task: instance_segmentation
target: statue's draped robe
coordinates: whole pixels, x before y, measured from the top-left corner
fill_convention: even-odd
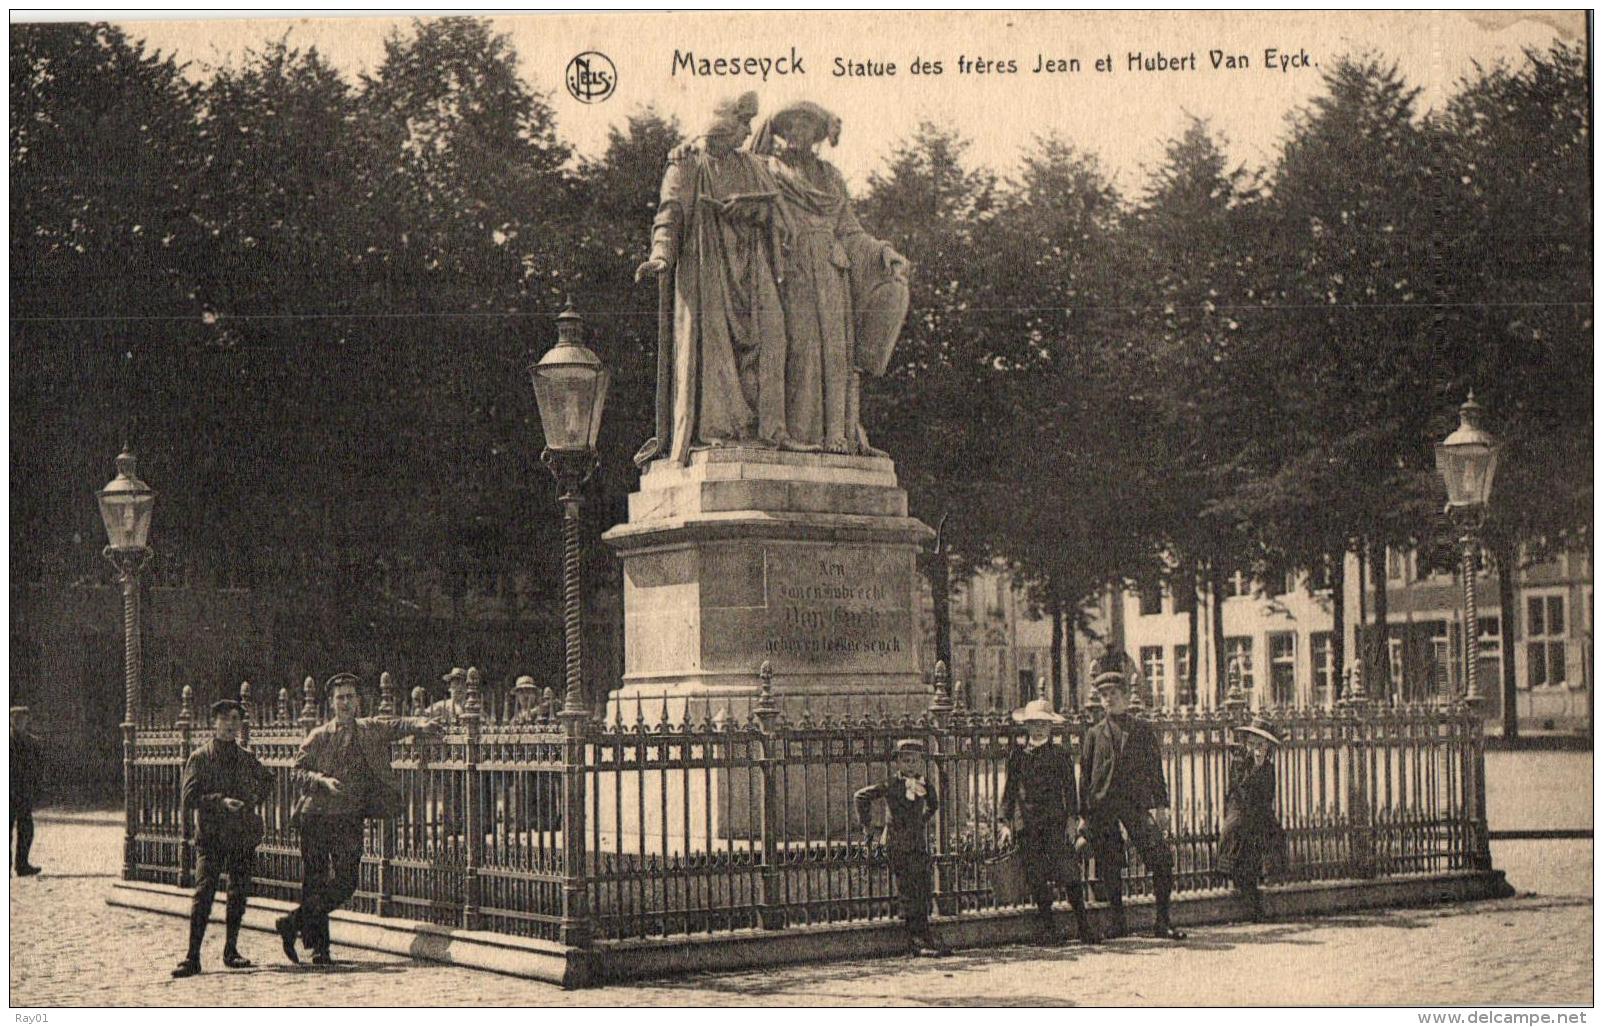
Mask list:
[[[674,266],[674,337],[672,438],[669,459],[685,464],[692,446],[756,439],[776,442],[784,427],[785,328],[775,275],[774,252],[778,228],[773,219],[776,186],[761,159],[739,150],[719,157],[695,148],[679,154],[671,161],[663,182],[658,220],[677,219],[679,244]]]
[[[884,244],[868,235],[855,217],[843,178],[834,166],[810,154],[792,163],[773,155],[767,165],[779,188],[788,244],[781,257],[781,290],[788,347],[785,381],[785,407],[789,435],[797,442],[824,445],[826,449],[841,452],[855,451],[855,425],[848,423],[848,391],[851,379],[854,346],[851,280],[853,266],[865,268],[882,253]]]

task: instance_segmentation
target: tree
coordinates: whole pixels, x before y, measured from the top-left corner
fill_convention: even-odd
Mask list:
[[[1206,584],[1214,614],[1209,631],[1217,682],[1224,681],[1224,645],[1221,618],[1224,576],[1254,565],[1262,547],[1238,498],[1262,463],[1261,449],[1275,426],[1263,402],[1269,386],[1260,373],[1265,341],[1261,312],[1263,270],[1258,263],[1266,230],[1259,177],[1241,167],[1231,168],[1206,123],[1194,118],[1182,136],[1171,141],[1127,227],[1136,266],[1128,287],[1138,308],[1134,326],[1143,348],[1142,376],[1152,382],[1152,411],[1161,455],[1149,475],[1162,529],[1154,542],[1165,550],[1172,593],[1189,596],[1190,687],[1195,694],[1200,660],[1197,591]]]
[[[1431,451],[1418,445],[1432,421],[1428,384],[1440,376],[1432,339],[1443,282],[1433,251],[1440,171],[1417,117],[1418,90],[1407,84],[1394,66],[1366,57],[1341,59],[1324,72],[1327,91],[1296,114],[1271,180],[1268,214],[1277,228],[1270,256],[1268,334],[1274,341],[1259,361],[1267,409],[1280,419],[1264,431],[1263,469],[1245,503],[1253,518],[1271,529],[1282,559],[1305,568],[1344,556],[1350,538],[1365,539],[1376,567],[1375,622],[1369,635],[1378,694],[1385,694],[1388,681],[1384,548],[1411,545],[1433,514]]]
[[[1456,424],[1456,405],[1473,388],[1503,449],[1484,533],[1498,565],[1504,646],[1503,707],[1505,734],[1516,734],[1513,649],[1518,619],[1512,584],[1521,542],[1537,555],[1589,545],[1593,503],[1592,338],[1593,334],[1590,92],[1587,55],[1578,45],[1558,44],[1545,52],[1529,51],[1520,67],[1479,68],[1430,125],[1443,167],[1441,263],[1455,272],[1448,279],[1436,341],[1443,369],[1433,400],[1435,442]]]

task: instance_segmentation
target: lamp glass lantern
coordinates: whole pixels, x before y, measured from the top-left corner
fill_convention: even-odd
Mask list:
[[[137,477],[135,456],[126,450],[117,457],[118,475],[96,494],[107,534],[109,546],[114,550],[133,551],[146,549],[156,496],[156,492]]]
[[[1489,498],[1497,465],[1498,449],[1492,437],[1480,424],[1482,409],[1471,394],[1460,410],[1461,422],[1457,429],[1436,446],[1436,465],[1446,487],[1449,510],[1471,510],[1484,508]]]
[[[560,453],[592,452],[596,447],[610,375],[599,359],[582,341],[583,322],[570,305],[558,318],[558,342],[529,368],[547,449]]]

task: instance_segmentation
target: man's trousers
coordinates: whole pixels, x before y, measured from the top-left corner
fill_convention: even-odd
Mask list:
[[[360,814],[340,815],[307,814],[301,818],[300,841],[303,870],[302,904],[290,915],[292,922],[310,949],[325,952],[329,944],[328,914],[349,900],[357,889],[363,846],[363,818]]]
[[[196,885],[192,898],[187,959],[198,962],[202,943],[212,910],[215,894],[223,874],[228,876],[228,889],[225,924],[225,952],[234,952],[252,884],[255,854],[253,849],[225,849],[217,851],[201,851],[197,854]]]

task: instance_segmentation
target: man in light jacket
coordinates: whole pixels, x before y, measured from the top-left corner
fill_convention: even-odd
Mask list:
[[[330,678],[327,687],[334,718],[311,732],[303,742],[293,769],[303,791],[293,816],[298,822],[303,869],[302,903],[290,914],[275,923],[287,957],[297,964],[296,935],[313,951],[313,964],[330,964],[328,914],[346,902],[356,890],[362,853],[364,818],[390,818],[402,810],[400,783],[390,764],[390,743],[416,734],[439,735],[444,730],[436,719],[358,717],[357,676],[346,673]]]

